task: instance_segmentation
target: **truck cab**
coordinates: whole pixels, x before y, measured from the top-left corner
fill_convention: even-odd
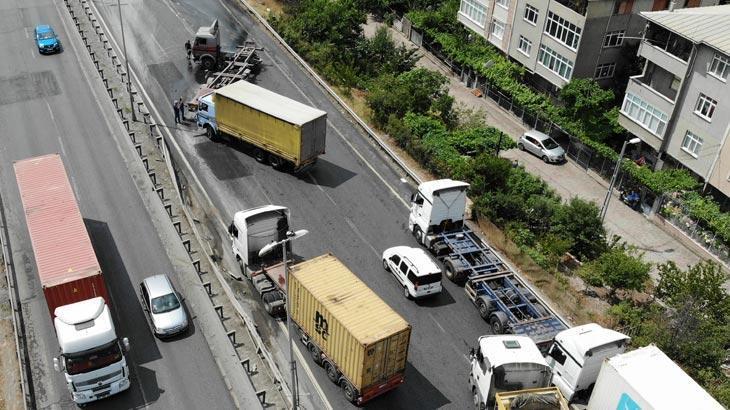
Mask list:
[[[546,357],[547,363],[552,369],[553,374],[552,381],[561,391],[564,397],[570,401],[583,392],[588,397],[598,376],[603,361],[614,356],[624,353],[630,341],[629,337],[619,332],[604,328],[597,324],[593,323],[571,328],[558,333],[555,337]]]
[[[195,37],[192,44],[192,53],[193,61],[199,61],[205,69],[210,70],[218,64],[220,57],[220,32],[217,18],[210,26],[201,26],[196,33]]]
[[[285,309],[286,281],[283,263],[283,255],[280,247],[263,256],[259,256],[259,251],[267,244],[285,239],[289,228],[289,211],[286,207],[275,205],[266,205],[242,211],[236,212],[228,230],[232,245],[232,250],[244,276],[251,281],[254,287],[261,297],[265,308],[270,315],[277,316],[284,313]],[[291,242],[287,242],[287,251],[291,251]]]
[[[123,352],[130,350],[128,338],[118,339],[109,309],[102,296],[55,308],[54,324],[61,353],[59,357],[53,359],[55,370],[63,372],[74,402],[78,404],[85,404],[124,391],[130,387],[129,371]]]
[[[411,200],[409,219],[409,228],[420,244],[429,247],[433,234],[463,228],[466,205],[466,192],[469,187],[468,183],[446,179],[423,182],[418,187],[417,192],[412,195]]]
[[[213,94],[211,91],[210,93],[199,98],[197,103],[198,107],[196,113],[196,123],[199,128],[204,128],[207,136],[210,140],[215,140],[218,134],[218,128],[215,113],[215,105],[213,99]]]
[[[476,409],[485,409],[494,403],[496,392],[508,392],[549,387],[552,374],[550,368],[535,344],[529,337],[513,335],[500,335],[498,336],[481,336],[478,340],[478,345],[470,354],[471,369],[469,377],[469,382]]]

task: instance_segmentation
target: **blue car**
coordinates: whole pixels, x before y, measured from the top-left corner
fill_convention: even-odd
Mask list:
[[[38,49],[41,54],[46,54],[60,52],[61,50],[61,43],[53,29],[48,25],[38,25],[35,29],[35,34],[36,42]]]

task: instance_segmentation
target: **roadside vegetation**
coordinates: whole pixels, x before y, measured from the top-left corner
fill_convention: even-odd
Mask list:
[[[544,119],[553,121],[608,158],[617,159],[616,151],[608,144],[623,132],[618,125],[614,94],[589,80],[574,80],[560,92],[558,104],[520,83],[524,70],[512,63],[481,39],[468,39],[468,34],[455,20],[459,0],[434,1],[430,0],[304,0],[285,6],[282,14],[270,17],[273,26],[326,80],[348,96],[364,96],[366,118],[430,173],[440,178],[451,178],[469,182],[474,214],[495,224],[517,248],[557,282],[564,292],[571,292],[566,275],[557,269],[568,253],[580,262],[576,273],[587,286],[608,289],[605,301],[611,308],[596,317],[630,334],[639,346],[654,342],[726,405],[730,405],[730,382],[720,369],[730,344],[730,302],[722,288],[724,275],[717,265],[703,263],[684,271],[673,265],[657,266],[661,279],[654,289],[648,274],[653,267],[644,261],[641,252],[616,238],[608,238],[595,204],[578,198],[562,198],[542,180],[498,155],[499,151],[516,147],[514,141],[483,122],[483,116],[455,107],[453,98],[448,95],[447,78],[437,72],[415,67],[415,52],[394,43],[387,30],[381,27],[371,39],[365,38],[362,27],[369,12],[390,20],[392,11],[407,12],[413,23],[441,45],[443,53],[461,64],[469,65],[524,107]],[[685,171],[672,170],[655,172],[628,161],[622,165],[636,179],[658,194],[693,189],[697,182]],[[719,229],[730,229],[724,218],[718,220]],[[698,275],[708,279],[701,284],[691,279]]]

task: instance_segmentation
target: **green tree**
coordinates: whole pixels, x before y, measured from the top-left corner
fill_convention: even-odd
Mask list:
[[[310,43],[330,43],[339,47],[341,51],[345,51],[356,46],[362,37],[362,26],[366,21],[366,14],[354,0],[301,0],[290,5],[286,11],[289,20],[286,25],[282,25],[286,32],[293,31],[300,34],[303,39]]]
[[[612,91],[601,88],[594,80],[588,79],[574,79],[561,89],[559,97],[564,104],[563,111],[563,116],[573,121],[578,120],[583,131],[592,136],[601,139],[609,135],[613,132],[615,123],[612,119],[615,113],[611,112],[615,97]]]
[[[356,63],[359,67],[362,78],[374,78],[383,73],[390,73],[394,75],[398,75],[412,69],[419,58],[416,48],[409,48],[403,45],[396,46],[389,31],[386,26],[381,26],[377,30],[374,36],[369,39],[363,39],[360,43],[358,49],[358,57]]]
[[[573,197],[568,203],[558,209],[555,213],[552,219],[551,232],[557,235],[572,238],[574,242],[571,248],[571,253],[582,261],[588,261],[596,258],[607,249],[606,236],[605,229],[599,217],[599,210],[595,204],[576,197]]]
[[[728,278],[719,265],[709,261],[705,261],[692,266],[685,270],[679,269],[673,261],[658,266],[660,278],[655,294],[672,307],[680,307],[689,303],[709,315],[713,315],[717,320],[722,319],[730,314],[730,299],[723,287]]]
[[[579,271],[579,275],[583,277],[588,283],[594,286],[606,286],[610,287],[613,295],[617,289],[638,290],[642,290],[649,279],[649,272],[652,264],[642,261],[643,254],[638,252],[635,247],[628,246],[624,243],[614,243],[609,250],[603,253],[596,259],[585,264]]]

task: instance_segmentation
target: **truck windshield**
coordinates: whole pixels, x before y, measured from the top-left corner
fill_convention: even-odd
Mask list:
[[[496,368],[494,372],[494,379],[496,391],[513,391],[531,388],[540,388],[549,386],[551,378],[551,373],[548,367],[535,363],[508,363]]]
[[[165,313],[179,308],[180,304],[179,301],[174,293],[172,293],[152,299],[151,302],[152,313],[157,314]]]
[[[91,371],[99,369],[116,362],[122,359],[122,352],[118,342],[116,340],[96,348],[81,352],[64,354],[67,372],[72,375]]]

